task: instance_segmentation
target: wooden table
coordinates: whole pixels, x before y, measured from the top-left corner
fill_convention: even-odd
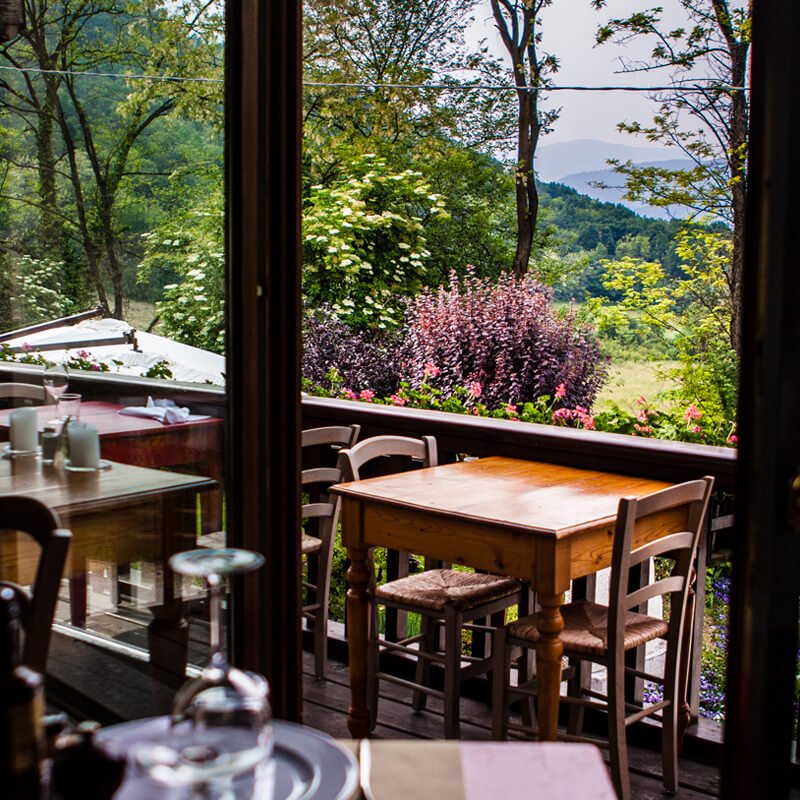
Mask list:
[[[348,727],[354,738],[369,735],[366,664],[370,613],[368,552],[374,545],[387,547],[529,580],[537,591],[541,608],[538,624],[542,639],[537,648],[538,712],[541,740],[556,739],[563,646],[560,635],[564,623],[559,609],[571,581],[610,566],[617,508],[620,497],[645,495],[671,485],[659,481],[507,458],[493,457],[341,484],[331,490],[342,497],[343,540],[349,555],[347,611],[352,704],[349,710]],[[676,520],[674,512],[645,519],[634,534],[634,547],[661,537]]]
[[[160,468],[184,468],[196,474],[207,475],[222,485],[223,441],[223,419],[216,417],[206,417],[181,423],[163,424],[156,420],[117,413],[124,405],[99,401],[86,401],[81,404],[80,420],[97,428],[101,441],[101,454],[103,458],[143,467]],[[215,490],[203,496],[203,532],[217,531],[222,528],[222,503],[220,490]],[[40,432],[53,416],[56,408],[52,405],[36,407]],[[8,439],[10,410],[0,410],[0,439]]]
[[[415,796],[445,800],[486,800],[490,798],[522,798],[533,794],[539,800],[615,800],[616,794],[599,748],[591,744],[422,740],[335,740],[311,728],[278,720],[273,722],[275,766],[275,800],[310,796],[356,800],[403,800]],[[115,725],[100,731],[99,738],[110,752],[126,756],[128,763],[125,779],[115,796],[119,800],[158,800],[176,797],[175,793],[145,777],[134,763],[132,752],[136,743],[169,741],[169,721],[165,716]],[[250,784],[243,782],[235,797],[256,797]],[[342,753],[349,764],[342,765],[341,748],[352,754]]]
[[[216,488],[216,482],[209,478],[114,463],[108,471],[80,473],[42,466],[37,456],[28,456],[12,459],[0,458],[0,493],[32,496],[57,511],[63,526],[73,532],[65,573],[69,579],[72,622],[85,618],[87,560],[96,559],[123,565],[139,559],[165,563],[171,553],[194,546],[195,536],[193,517],[183,511],[194,509],[196,494]],[[172,677],[184,674],[187,641],[180,600],[175,597],[173,583],[165,572],[162,601],[152,609],[153,619],[148,628],[151,661],[156,671]],[[0,575],[23,584],[31,583],[38,558],[38,549],[23,537],[0,544]]]

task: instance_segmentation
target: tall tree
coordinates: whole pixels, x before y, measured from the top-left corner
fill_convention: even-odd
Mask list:
[[[24,191],[7,196],[13,203],[33,205],[41,212],[40,238],[45,241],[67,237],[80,243],[84,265],[101,305],[114,316],[122,316],[125,293],[119,206],[136,168],[131,163],[137,142],[155,122],[181,107],[189,109],[198,104],[198,94],[215,84],[196,82],[198,78],[221,76],[221,15],[219,7],[203,0],[189,0],[176,4],[147,0],[26,0],[27,27],[18,42],[0,53],[5,65],[12,68],[0,80],[0,106],[14,121],[16,127],[36,142],[34,161],[19,153],[13,165],[18,171],[36,171],[37,195]],[[155,76],[154,80],[124,79],[125,74]],[[98,81],[114,81],[118,89],[98,88]],[[204,101],[218,106],[221,98],[212,92]]]
[[[655,42],[648,61],[622,60],[623,71],[639,73],[665,72],[671,74],[675,89],[659,93],[660,107],[651,125],[622,122],[619,129],[680,149],[694,163],[690,169],[674,170],[614,162],[618,171],[627,178],[627,198],[661,206],[681,205],[691,210],[694,216],[721,219],[732,229],[731,263],[725,273],[732,308],[729,336],[731,346],[739,353],[740,343],[745,205],[747,177],[748,109],[747,77],[753,0],[679,0],[689,24],[674,29],[663,21],[663,9],[658,7],[638,12],[626,18],[615,18],[599,28],[596,41],[623,43],[642,37]],[[606,0],[592,0],[598,10],[606,5]]]
[[[543,111],[540,106],[542,95],[548,84],[548,76],[558,70],[558,62],[555,56],[542,51],[542,42],[540,12],[551,4],[553,0],[490,0],[496,25],[511,61],[518,104],[517,127],[517,157],[515,167],[517,234],[517,243],[512,269],[515,276],[520,276],[528,272],[539,209],[539,198],[534,176],[534,162],[539,138],[558,117],[558,110]]]
[[[446,139],[468,148],[506,141],[512,129],[507,99],[499,94],[468,90],[470,86],[498,77],[500,66],[488,53],[485,42],[470,50],[464,35],[473,20],[470,13],[477,0],[305,0],[305,120],[306,154],[310,183],[336,181],[338,169],[355,153],[376,152],[399,168],[415,168],[436,149]]]

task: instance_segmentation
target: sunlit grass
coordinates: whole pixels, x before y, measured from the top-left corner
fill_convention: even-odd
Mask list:
[[[628,411],[636,411],[636,401],[642,395],[650,402],[665,410],[671,407],[672,401],[664,395],[676,387],[676,382],[669,376],[669,372],[677,366],[677,362],[664,360],[656,361],[645,361],[622,360],[612,362],[607,382],[601,389],[593,407],[595,412],[609,409],[613,403]]]

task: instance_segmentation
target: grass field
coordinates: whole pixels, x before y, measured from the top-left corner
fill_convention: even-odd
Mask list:
[[[128,300],[125,318],[125,320],[138,330],[146,331],[155,316],[155,308],[154,303],[135,300]],[[158,326],[150,332],[158,334]]]
[[[607,382],[600,391],[593,407],[594,412],[606,410],[614,403],[627,410],[636,411],[636,400],[642,395],[650,402],[658,401],[657,405],[661,408],[667,408],[671,404],[668,399],[660,399],[659,395],[675,387],[675,382],[666,374],[678,364],[674,361],[648,361],[644,362],[628,360],[612,362]]]

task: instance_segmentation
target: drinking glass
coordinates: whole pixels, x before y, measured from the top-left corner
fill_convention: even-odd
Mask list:
[[[178,692],[174,701],[169,738],[162,742],[141,743],[136,748],[134,757],[139,766],[161,784],[190,789],[192,798],[199,800],[260,796],[271,797],[272,767],[270,761],[272,742],[267,682],[262,676],[241,671],[229,664],[222,641],[220,611],[222,590],[227,576],[254,570],[263,564],[263,556],[248,551],[231,548],[193,550],[172,556],[169,563],[175,573],[205,579],[209,592],[211,658],[200,676],[186,683]]]
[[[44,388],[48,395],[53,398],[56,405],[56,417],[52,420],[47,424],[60,424],[62,420],[61,415],[60,401],[62,396],[67,390],[69,382],[69,374],[66,362],[61,364],[49,364],[44,372],[43,383]]]

